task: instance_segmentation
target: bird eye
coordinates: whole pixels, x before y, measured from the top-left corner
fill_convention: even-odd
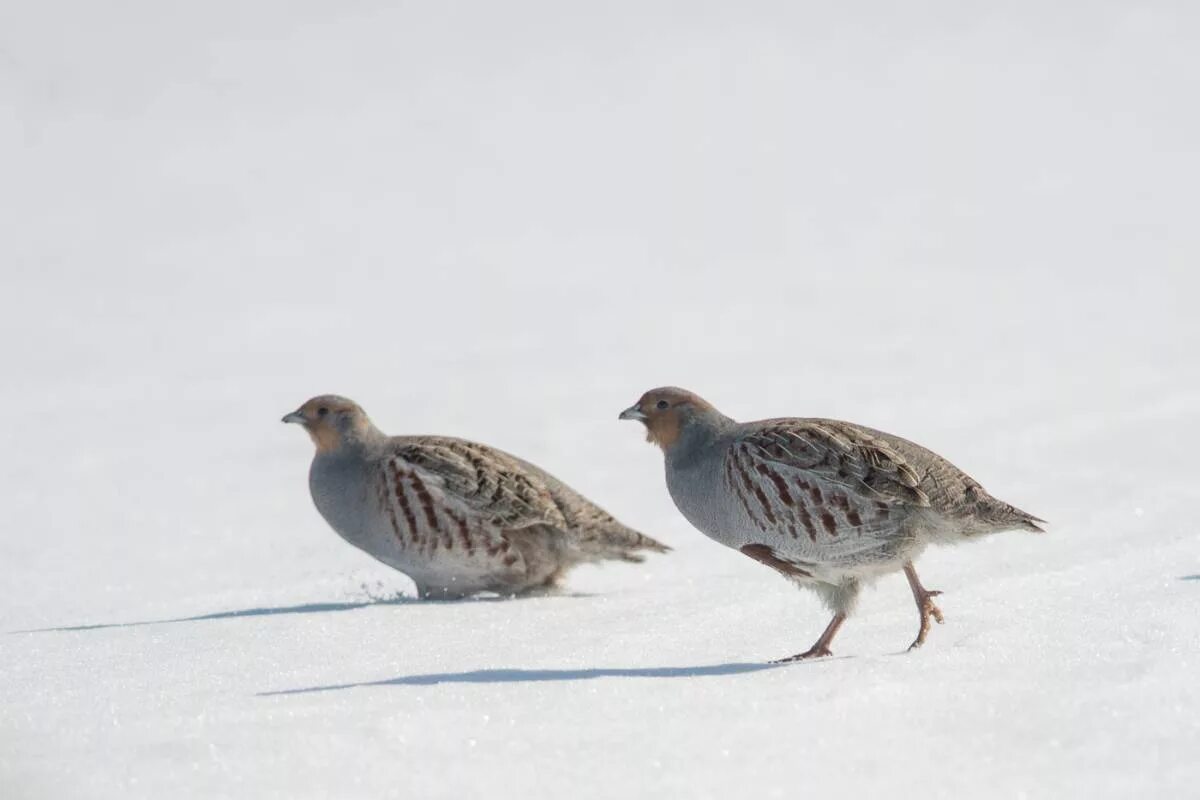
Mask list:
[[[656,404],[656,408],[660,410],[666,410],[669,406],[669,402],[665,400],[659,400]]]
[[[318,416],[323,417],[329,413],[329,409],[326,407],[320,407],[317,411]]]

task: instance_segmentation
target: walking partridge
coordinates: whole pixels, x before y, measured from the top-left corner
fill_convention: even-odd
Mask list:
[[[668,387],[651,390],[619,417],[644,422],[649,440],[664,451],[668,491],[682,514],[704,534],[768,566],[798,584],[815,590],[834,616],[813,647],[784,661],[831,655],[830,644],[854,606],[864,583],[880,575],[903,568],[920,614],[920,628],[910,650],[925,643],[932,619],[942,624],[944,618],[932,598],[941,593],[924,588],[912,563],[928,544],[963,542],[985,534],[1013,529],[1041,532],[1040,519],[990,496],[980,484],[940,456],[898,436],[837,420],[784,418],[742,423],[726,417],[705,400],[683,389]]]
[[[611,560],[641,562],[641,551],[666,552],[669,548],[631,529],[538,467],[486,445],[449,437],[427,436],[389,437],[379,430],[356,403],[336,395],[314,397],[282,420],[304,426],[317,448],[309,473],[310,493],[320,514],[343,539],[413,579],[421,597],[451,599],[486,591],[508,595],[552,591],[567,571],[579,563]]]

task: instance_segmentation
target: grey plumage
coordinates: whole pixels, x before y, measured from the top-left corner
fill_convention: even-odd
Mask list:
[[[519,594],[554,590],[567,570],[581,563],[614,560],[639,562],[644,552],[666,552],[669,548],[631,529],[545,471],[498,449],[461,439],[436,436],[387,436],[377,429],[358,405],[344,398],[330,395],[315,397],[283,420],[303,424],[318,447],[310,471],[309,488],[318,511],[343,539],[412,578],[423,597],[452,598],[483,592]]]
[[[650,439],[664,450],[668,490],[681,513],[703,533],[773,568],[795,582],[815,590],[835,614],[834,620],[814,648],[798,657],[828,654],[828,642],[854,606],[863,582],[884,573],[904,569],[921,613],[921,629],[914,646],[924,643],[930,617],[941,621],[941,614],[917,578],[912,562],[929,543],[958,543],[984,534],[1013,529],[1041,531],[1037,518],[989,495],[978,482],[937,454],[903,438],[851,423],[826,419],[773,419],[741,424],[725,416],[701,398],[684,390],[669,387],[650,391],[621,417],[644,421]]]

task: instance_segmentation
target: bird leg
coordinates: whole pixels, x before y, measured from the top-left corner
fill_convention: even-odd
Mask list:
[[[937,590],[928,590],[922,585],[911,561],[904,565],[904,570],[914,597],[920,616],[920,627],[917,637],[909,647],[910,651],[923,645],[926,639],[931,626],[930,619],[934,619],[939,625],[944,622],[943,614],[932,598],[943,593]]]
[[[846,619],[846,615],[842,613],[836,613],[815,644],[806,651],[789,657],[773,661],[772,663],[779,664],[833,655],[828,646]]]

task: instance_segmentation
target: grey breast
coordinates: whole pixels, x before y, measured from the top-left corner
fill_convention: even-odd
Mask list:
[[[667,487],[673,502],[689,523],[708,536],[724,543],[731,543],[744,539],[749,521],[737,514],[737,508],[730,503],[722,478],[722,466],[729,444],[726,438],[706,442],[701,446],[674,448],[666,454],[665,462]]]
[[[310,491],[315,505],[321,515],[335,531],[349,542],[365,549],[378,545],[381,538],[376,504],[372,504],[370,464],[362,459],[341,454],[317,454],[312,463],[309,476]]]

